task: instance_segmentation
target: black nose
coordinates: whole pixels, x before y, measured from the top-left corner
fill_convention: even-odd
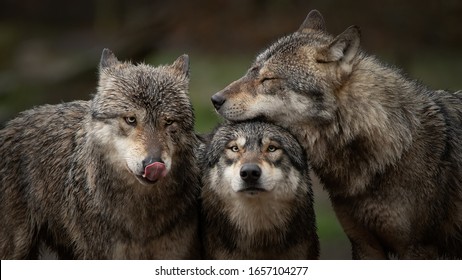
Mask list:
[[[211,100],[216,110],[219,110],[221,106],[225,103],[226,100],[221,94],[217,93],[218,94],[214,94],[211,98]]]
[[[149,165],[155,162],[164,162],[159,158],[157,158],[150,156],[146,158],[142,161],[143,169],[144,169]]]
[[[240,176],[244,181],[249,183],[258,181],[261,175],[261,171],[260,167],[256,164],[250,164],[252,163],[248,164],[244,164],[241,168],[240,171]]]

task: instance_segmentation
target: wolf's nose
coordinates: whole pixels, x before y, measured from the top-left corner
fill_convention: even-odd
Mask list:
[[[260,167],[256,164],[245,164],[241,167],[240,172],[240,176],[244,181],[249,183],[251,182],[255,182],[259,179],[261,175],[261,171]]]
[[[142,161],[143,169],[144,169],[149,165],[150,165],[155,162],[159,162],[163,163],[163,162],[160,158],[156,158],[151,156],[149,156]]]
[[[211,98],[211,100],[216,110],[219,110],[222,105],[223,105],[226,100],[221,94],[217,93],[218,94],[214,94]]]

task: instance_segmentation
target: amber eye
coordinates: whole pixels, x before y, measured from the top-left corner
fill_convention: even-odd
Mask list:
[[[267,152],[275,152],[278,148],[276,146],[272,145],[269,145],[267,150],[269,151]]]
[[[165,123],[167,126],[172,125],[174,121],[170,119],[167,119]]]
[[[231,146],[229,149],[233,152],[238,152],[239,150],[238,146],[234,145],[235,146]]]
[[[132,116],[128,117],[125,117],[124,119],[126,123],[132,126],[136,126],[137,122],[136,117]]]

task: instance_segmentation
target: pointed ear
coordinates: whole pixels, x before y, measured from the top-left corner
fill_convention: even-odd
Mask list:
[[[112,51],[106,48],[105,48],[102,53],[100,61],[100,69],[103,69],[109,67],[114,66],[120,63]]]
[[[325,23],[323,18],[320,12],[316,10],[311,10],[308,14],[306,18],[299,28],[297,32],[302,33],[307,33],[309,30],[326,31]]]
[[[317,58],[317,61],[322,63],[335,62],[339,62],[342,67],[345,67],[345,69],[349,69],[354,59],[357,55],[359,51],[360,41],[360,31],[359,27],[355,26],[351,26],[342,33],[335,38],[327,47],[319,51]]]
[[[183,54],[183,55],[179,57],[175,60],[171,66],[177,73],[186,77],[187,78],[189,78],[189,57],[187,54]]]

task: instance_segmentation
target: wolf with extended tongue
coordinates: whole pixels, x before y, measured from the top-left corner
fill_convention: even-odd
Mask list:
[[[200,250],[197,229],[197,217],[198,173],[194,150],[196,138],[194,132],[194,115],[188,94],[189,72],[189,61],[186,55],[179,57],[172,65],[153,67],[143,64],[135,65],[125,62],[119,62],[112,52],[106,49],[102,53],[98,90],[92,100],[42,106],[22,113],[7,124],[0,134],[0,242],[0,259],[40,258],[39,248],[48,247],[61,258],[94,259],[174,259],[197,258]]]

